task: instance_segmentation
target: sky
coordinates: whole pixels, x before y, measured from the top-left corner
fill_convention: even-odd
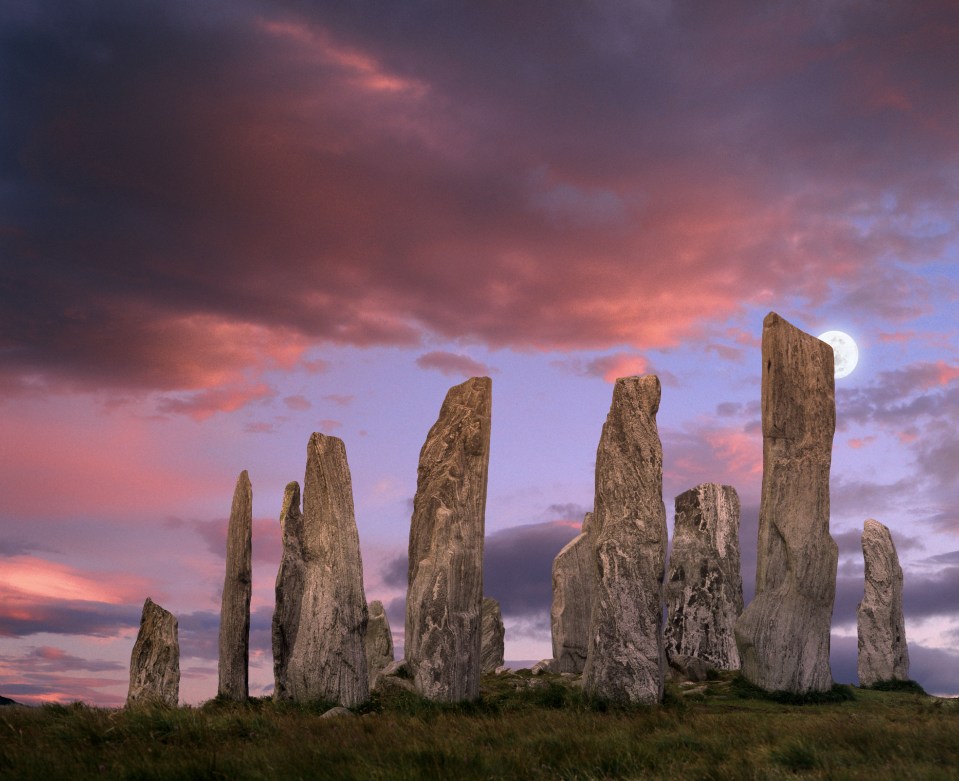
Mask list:
[[[236,476],[249,469],[254,508],[251,695],[272,691],[270,625],[280,552],[279,513],[285,483],[303,478],[308,438],[314,430],[344,439],[351,469],[367,599],[384,601],[400,651],[408,537],[418,453],[448,388],[475,374],[493,379],[493,415],[486,525],[485,592],[503,604],[507,660],[549,658],[550,564],[592,506],[596,446],[617,377],[655,372],[664,385],[658,421],[664,454],[664,495],[671,534],[674,496],[703,481],[732,484],[742,500],[741,546],[746,600],[753,596],[762,456],[759,403],[761,322],[771,310],[811,334],[840,329],[857,340],[861,362],[836,384],[837,420],[831,479],[831,529],[841,547],[831,649],[834,679],[856,682],[856,605],[863,593],[862,523],[872,517],[889,526],[903,565],[911,676],[932,693],[959,695],[959,161],[959,5],[949,0],[710,2],[302,2],[287,0],[5,0],[0,18],[0,694],[26,703],[79,700],[108,707],[123,704],[142,603],[148,595],[178,616],[184,704],[214,697],[226,526]]]

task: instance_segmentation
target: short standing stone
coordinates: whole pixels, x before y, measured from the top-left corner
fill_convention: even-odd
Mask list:
[[[482,604],[481,670],[483,674],[491,673],[504,664],[504,651],[505,629],[499,603],[496,599],[484,596]]]
[[[835,594],[838,548],[829,531],[829,478],[835,421],[834,356],[831,346],[792,326],[773,312],[764,319],[762,345],[762,399],[763,471],[757,559],[756,596],[738,619],[735,631],[744,678],[766,690],[799,693],[828,690],[832,684],[829,662],[831,619]]]
[[[668,660],[678,656],[699,659],[715,669],[729,670],[738,669],[740,665],[734,632],[735,622],[743,609],[743,597],[739,541],[740,501],[733,486],[704,483],[676,497],[674,533],[665,590],[668,615],[664,633],[665,648]]]
[[[229,700],[244,701],[248,698],[248,677],[250,610],[252,587],[252,489],[248,474],[245,469],[237,478],[227,532],[226,570],[222,595],[219,640],[218,695]]]
[[[589,523],[593,513],[586,513],[581,533],[566,545],[555,558],[552,567],[552,602],[550,615],[554,665],[558,673],[582,673],[586,659],[588,643],[590,618],[596,574],[595,552],[588,533]]]
[[[417,692],[431,700],[451,702],[476,699],[479,695],[481,640],[481,610],[483,591],[483,550],[491,417],[491,379],[476,377],[450,389],[420,452],[416,492],[410,530],[405,652]]]
[[[304,585],[298,626],[286,673],[286,688],[291,698],[298,702],[325,700],[352,708],[366,701],[370,695],[366,657],[365,638],[368,616],[364,590],[358,533],[355,521],[351,480],[344,443],[338,438],[315,433],[310,437],[303,493],[303,527]]]
[[[662,496],[662,449],[656,424],[661,392],[659,380],[655,375],[617,379],[612,402],[597,450],[595,481],[595,506],[589,536],[596,535],[597,579],[591,613],[588,651],[583,676],[584,690],[591,695],[624,702],[649,703],[662,701],[664,682],[663,620],[662,607],[667,537],[665,508]]]
[[[862,542],[865,565],[865,584],[864,597],[858,606],[858,677],[861,686],[870,686],[880,681],[909,679],[909,661],[902,604],[903,574],[889,529],[877,521],[870,519],[865,521]]]
[[[394,650],[390,625],[382,601],[374,600],[369,605],[369,615],[365,643],[368,672],[370,683],[370,689],[373,689],[375,680],[379,674],[394,662]]]
[[[290,695],[287,686],[287,668],[296,638],[299,625],[305,576],[304,535],[303,518],[300,508],[300,486],[294,481],[286,485],[280,517],[282,544],[282,554],[275,585],[275,608],[272,623],[272,639],[275,687],[274,698],[280,700],[289,699]]]
[[[128,706],[140,704],[162,704],[177,707],[180,675],[177,618],[148,598],[144,602],[139,631],[131,656],[130,679],[127,702]]]

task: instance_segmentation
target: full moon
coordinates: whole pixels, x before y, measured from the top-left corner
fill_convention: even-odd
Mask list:
[[[818,336],[821,341],[827,342],[834,350],[834,358],[835,378],[842,378],[850,375],[857,365],[859,356],[858,348],[852,337],[841,331],[828,331]]]

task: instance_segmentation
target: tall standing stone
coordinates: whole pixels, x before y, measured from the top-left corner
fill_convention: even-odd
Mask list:
[[[483,550],[491,417],[491,379],[483,377],[470,379],[448,391],[437,420],[429,432],[420,453],[416,492],[410,530],[405,652],[417,692],[431,700],[451,702],[474,699],[479,696],[481,637],[481,609],[483,593]]]
[[[369,679],[371,690],[378,674],[394,661],[394,650],[390,625],[382,601],[374,600],[369,605],[369,618],[365,641],[365,647]]]
[[[832,684],[829,662],[831,616],[835,595],[838,549],[829,531],[829,478],[835,421],[834,356],[831,347],[770,312],[764,320],[762,343],[762,398],[763,472],[757,562],[756,595],[736,623],[736,638],[745,678],[765,690],[799,693],[828,690]]]
[[[222,595],[219,638],[218,696],[232,700],[245,701],[248,696],[248,678],[250,611],[252,588],[252,489],[248,474],[245,469],[239,475],[236,483],[227,533],[226,570]]]
[[[131,655],[130,678],[127,701],[127,706],[142,704],[162,704],[175,708],[178,703],[180,673],[179,666],[178,623],[174,615],[156,604],[148,597],[144,603],[138,635]]]
[[[674,532],[665,589],[667,612],[664,640],[667,659],[679,656],[696,658],[717,669],[730,670],[739,668],[740,662],[734,634],[735,621],[744,609],[739,543],[740,501],[733,486],[703,483],[676,497]]]
[[[909,658],[906,640],[902,602],[903,576],[895,546],[888,528],[876,520],[868,519],[865,523],[861,541],[865,564],[865,582],[864,597],[857,608],[858,638],[858,677],[861,686],[869,686],[881,681],[909,679]]]
[[[496,599],[489,597],[484,597],[482,601],[481,632],[481,673],[486,674],[491,673],[504,664],[505,628],[499,603]]]
[[[286,690],[294,701],[328,700],[349,708],[365,702],[370,697],[365,642],[368,614],[364,591],[358,532],[355,520],[351,480],[344,443],[339,438],[314,433],[309,440],[303,495],[303,535],[304,578],[300,615],[292,651],[286,668]]]
[[[590,615],[596,578],[596,562],[594,549],[588,534],[592,513],[585,514],[581,533],[567,544],[557,555],[552,566],[552,602],[550,615],[554,669],[559,673],[582,674],[586,660],[590,625]]]
[[[300,488],[297,481],[286,484],[280,517],[282,544],[281,560],[275,583],[275,607],[272,623],[272,639],[275,687],[274,698],[280,700],[290,699],[290,694],[287,687],[287,668],[296,638],[299,625],[305,577],[304,531],[303,518],[300,508]]]
[[[660,702],[663,696],[664,666],[662,601],[667,539],[666,515],[662,495],[662,449],[656,422],[661,393],[659,378],[653,375],[617,379],[612,402],[600,439],[596,458],[594,515],[589,536],[596,539],[597,578],[591,612],[587,657],[583,676],[584,690],[591,695],[613,700],[642,703]]]

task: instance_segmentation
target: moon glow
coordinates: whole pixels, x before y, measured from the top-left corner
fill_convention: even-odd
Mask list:
[[[829,344],[833,349],[834,353],[835,375],[836,379],[845,377],[852,373],[858,363],[859,355],[858,347],[852,337],[841,331],[827,331],[817,338]]]

